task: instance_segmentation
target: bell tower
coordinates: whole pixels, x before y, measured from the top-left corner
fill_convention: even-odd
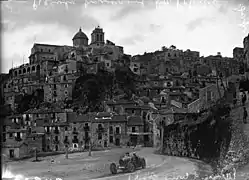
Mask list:
[[[91,45],[102,46],[103,46],[105,41],[104,38],[104,34],[103,29],[98,26],[98,27],[95,28],[91,34]]]

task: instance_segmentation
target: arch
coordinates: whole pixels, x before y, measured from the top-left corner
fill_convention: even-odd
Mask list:
[[[32,66],[32,71],[35,71],[35,66]]]
[[[27,73],[30,73],[30,67],[27,68]]]
[[[27,73],[26,72],[26,68],[23,69],[23,74]]]
[[[100,34],[100,41],[103,41],[103,36],[104,35]]]
[[[40,69],[40,65],[37,65],[36,68],[37,71],[41,70]]]
[[[99,34],[97,34],[97,41],[99,41]]]
[[[20,68],[18,74],[22,74],[22,70]]]

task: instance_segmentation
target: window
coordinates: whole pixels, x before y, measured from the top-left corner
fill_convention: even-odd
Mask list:
[[[66,95],[69,93],[66,91],[63,93]]]
[[[75,128],[74,126],[73,131],[76,131],[76,127]]]
[[[43,52],[43,49],[41,49],[41,52]]]
[[[132,113],[132,114],[136,112],[135,111],[133,108]]]
[[[68,84],[65,84],[64,87],[67,88],[68,86]]]
[[[109,67],[111,65],[108,63],[106,63],[106,66]]]
[[[101,140],[102,138],[102,134],[100,133],[98,133],[98,140]]]
[[[52,50],[48,49],[48,53],[49,52]]]
[[[55,141],[58,141],[58,136],[55,136]]]
[[[68,131],[68,127],[65,127],[65,131]]]
[[[13,133],[9,133],[9,138],[12,138],[13,137]]]
[[[35,139],[37,138],[33,137],[33,141],[37,140]]]
[[[132,132],[136,132],[136,127],[132,127]]]
[[[109,137],[110,143],[113,143],[113,136],[111,136]]]
[[[110,132],[108,133],[113,134],[113,128],[114,127],[110,126],[110,131],[109,129]]]
[[[120,128],[118,127],[116,127],[116,134],[120,134]]]

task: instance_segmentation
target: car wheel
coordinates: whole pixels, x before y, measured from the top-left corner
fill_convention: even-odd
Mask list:
[[[117,174],[117,167],[115,163],[111,163],[110,168],[111,173],[113,174]]]
[[[135,165],[131,162],[129,162],[127,166],[128,173],[129,172],[134,172],[135,170]]]
[[[142,160],[142,168],[145,169],[146,167],[146,162],[144,158]]]

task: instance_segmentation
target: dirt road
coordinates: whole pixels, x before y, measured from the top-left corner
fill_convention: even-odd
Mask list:
[[[55,162],[51,163],[51,157],[47,157],[40,160],[43,160],[39,162],[33,162],[29,160],[17,162],[12,162],[8,164],[11,166],[11,171],[16,174],[21,174],[27,177],[32,177],[36,176],[41,177],[52,178],[50,179],[60,178],[64,180],[74,179],[75,180],[82,180],[97,179],[101,180],[108,179],[112,180],[116,179],[127,180],[130,178],[130,180],[137,178],[137,176],[142,177],[146,177],[154,175],[158,178],[155,179],[164,179],[168,176],[183,176],[187,174],[185,173],[193,174],[198,171],[198,162],[194,162],[190,160],[185,158],[173,157],[157,155],[153,153],[154,149],[152,148],[143,148],[136,153],[146,158],[147,168],[143,170],[139,170],[134,173],[130,174],[118,174],[114,176],[110,176],[109,166],[111,162],[118,162],[120,156],[126,152],[130,152],[134,151],[133,149],[123,148],[118,149],[114,149],[106,151],[98,152],[94,152],[90,158],[87,152],[83,153],[77,153],[69,155],[69,159],[65,159],[64,155],[53,156],[54,161]]]

